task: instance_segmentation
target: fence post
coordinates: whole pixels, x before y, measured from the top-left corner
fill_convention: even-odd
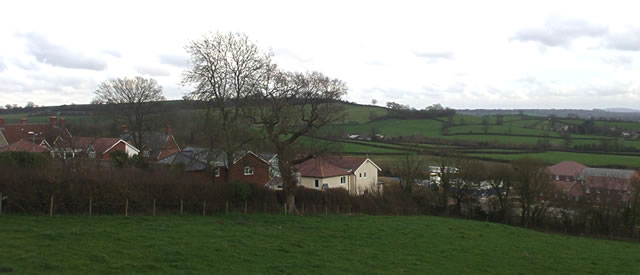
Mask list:
[[[156,199],[153,199],[153,206],[152,215],[155,216],[156,214]]]
[[[228,216],[229,212],[229,203],[227,199],[226,204],[225,212]]]
[[[339,216],[340,212],[340,206],[338,203],[337,208],[337,213]]]
[[[128,215],[128,207],[129,203],[128,202],[128,198],[126,198],[125,205],[125,217],[129,216]]]
[[[288,204],[284,203],[284,213],[285,217],[287,214],[287,205]]]
[[[351,214],[352,207],[351,203],[348,207],[348,215],[351,216],[352,212]]]
[[[203,214],[201,215],[206,216],[206,200],[204,200],[203,203]]]
[[[264,202],[264,212],[266,215],[267,211],[267,204],[268,203]]]
[[[305,211],[304,203],[302,203],[301,208],[301,212],[303,216]]]
[[[248,210],[247,207],[247,200],[245,200],[244,207],[244,214],[246,215]]]
[[[328,215],[328,204],[325,204],[325,215]]]
[[[180,202],[180,215],[183,215],[183,199],[181,199]]]
[[[50,202],[50,210],[49,212],[50,216],[53,216],[53,211],[54,197],[55,196],[51,195]]]
[[[89,216],[92,216],[92,197],[90,197],[89,204]]]
[[[315,216],[316,212],[316,206],[314,203],[312,206],[313,210],[313,213]]]
[[[0,216],[2,213],[2,207],[3,195],[4,194],[0,193]]]

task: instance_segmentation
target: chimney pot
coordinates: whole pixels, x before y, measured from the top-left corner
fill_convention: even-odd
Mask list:
[[[55,125],[56,124],[56,120],[57,120],[56,116],[50,116],[50,123],[51,125]]]
[[[128,133],[128,126],[126,124],[122,124],[124,125],[121,125],[121,131],[124,133]]]
[[[172,130],[170,125],[167,125],[166,128],[166,133],[167,135],[171,135]]]
[[[20,120],[20,124],[26,124],[27,122],[27,118],[21,118]]]
[[[3,128],[4,126],[4,118],[1,118],[0,116],[0,128]]]

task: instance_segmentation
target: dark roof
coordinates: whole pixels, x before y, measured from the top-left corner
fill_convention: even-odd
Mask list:
[[[323,159],[317,159],[313,158],[306,161],[297,165],[296,169],[302,177],[309,177],[322,178],[340,176],[344,175],[348,175],[351,173],[343,169],[336,166]]]
[[[102,154],[113,146],[122,141],[125,142],[119,138],[98,138],[93,141],[92,146],[96,153]]]
[[[164,149],[167,142],[172,135],[165,132],[153,131],[145,132],[142,138],[142,144],[139,149],[142,150],[149,150],[149,158],[161,159],[165,157],[162,154]],[[133,144],[133,136],[131,132],[125,132],[120,135],[120,138],[129,143]]]
[[[182,151],[171,155],[157,162],[163,164],[176,165],[181,164],[179,165],[184,165],[186,171],[201,171],[207,168],[207,164],[204,162],[199,160],[194,156],[193,151]]]
[[[347,157],[339,156],[337,157],[332,157],[322,158],[324,159],[328,162],[338,167],[352,172],[354,171],[362,165],[367,159],[368,158],[354,157]]]
[[[553,175],[573,176],[576,177],[580,175],[586,167],[586,166],[577,162],[573,161],[564,161],[549,167],[549,172]]]

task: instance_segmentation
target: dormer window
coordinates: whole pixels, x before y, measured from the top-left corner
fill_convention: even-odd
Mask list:
[[[559,175],[555,175],[555,180],[558,181],[560,180],[560,176]]]

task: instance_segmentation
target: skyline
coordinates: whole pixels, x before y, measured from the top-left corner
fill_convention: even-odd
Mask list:
[[[240,32],[246,34],[266,51],[273,51],[276,64],[285,69],[296,71],[318,71],[346,82],[349,90],[345,100],[367,105],[375,98],[380,106],[392,101],[421,109],[435,103],[454,108],[515,109],[523,108],[576,109],[636,108],[634,101],[640,97],[640,67],[637,63],[640,57],[640,22],[636,22],[633,3],[619,2],[527,2],[492,1],[480,3],[460,1],[434,4],[408,2],[353,2],[345,3],[329,1],[300,3],[291,1],[265,2],[203,3],[187,1],[172,5],[147,1],[130,3],[116,1],[98,4],[70,1],[58,2],[23,1],[7,4],[6,15],[0,18],[0,86],[0,105],[15,104],[23,106],[30,100],[38,105],[84,104],[91,102],[98,83],[112,78],[140,76],[154,78],[163,86],[167,99],[180,99],[190,88],[179,85],[182,72],[188,65],[184,46],[191,40],[198,39],[207,32]]]

